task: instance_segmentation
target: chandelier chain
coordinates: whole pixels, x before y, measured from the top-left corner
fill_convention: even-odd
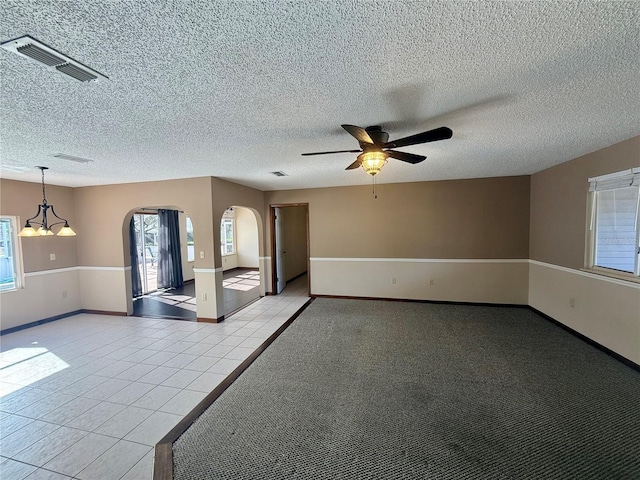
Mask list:
[[[44,179],[45,175],[44,171],[45,171],[42,167],[41,169],[41,179],[42,183],[43,199],[43,204],[46,205],[47,203],[45,189],[45,181]]]

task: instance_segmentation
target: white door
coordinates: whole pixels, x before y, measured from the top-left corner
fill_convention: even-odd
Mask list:
[[[284,226],[284,213],[282,208],[276,207],[274,212],[275,216],[275,221],[276,265],[276,293],[279,294],[284,289],[286,284],[285,280],[284,257],[286,253],[284,250],[283,230]]]

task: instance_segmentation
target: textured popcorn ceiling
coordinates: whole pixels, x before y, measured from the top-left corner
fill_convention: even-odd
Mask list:
[[[426,162],[413,166],[391,159],[379,177],[380,183],[530,174],[637,135],[640,123],[640,2],[603,1],[493,2],[379,1],[189,1],[107,0],[99,2],[4,0],[0,5],[0,41],[28,34],[110,77],[109,81],[85,84],[1,49],[0,174],[5,178],[40,181],[35,165],[49,165],[48,184],[80,186],[214,175],[264,190],[366,184],[371,180],[362,170],[344,171],[356,154],[302,157],[303,152],[357,148],[357,143],[339,124],[382,125],[393,139],[444,125],[454,129],[453,139],[400,149],[428,156]],[[82,164],[51,157],[57,152],[92,159],[94,163]],[[284,170],[289,177],[276,177],[268,172]]]

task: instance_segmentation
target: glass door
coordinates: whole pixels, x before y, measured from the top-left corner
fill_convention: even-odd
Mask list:
[[[158,233],[158,215],[155,213],[134,214],[134,221],[138,259],[143,294],[157,290],[157,263],[158,245],[157,241]]]

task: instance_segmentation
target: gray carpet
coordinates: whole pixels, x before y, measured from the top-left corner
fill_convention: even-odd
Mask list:
[[[307,309],[173,445],[175,479],[552,479],[640,479],[640,373],[612,358],[528,310],[519,308],[464,306],[356,300],[317,299]]]

